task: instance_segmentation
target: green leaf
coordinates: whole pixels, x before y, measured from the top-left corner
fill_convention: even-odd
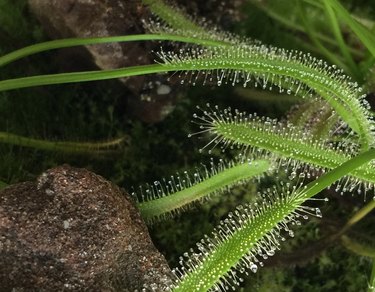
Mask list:
[[[208,145],[214,145],[222,144],[223,148],[230,147],[238,147],[246,150],[254,148],[267,151],[287,162],[288,165],[293,165],[298,168],[302,168],[307,165],[314,170],[322,171],[334,169],[355,155],[358,151],[349,143],[343,143],[338,146],[330,145],[329,141],[316,139],[310,134],[288,124],[281,124],[277,120],[261,117],[227,109],[223,111],[209,109],[203,111],[203,116],[194,115],[200,125],[201,132],[207,132],[211,133],[215,136]],[[351,173],[352,179],[343,183],[341,187],[343,191],[351,191],[359,187],[358,191],[366,190],[374,188],[375,184],[375,170],[374,165],[367,165],[358,168]],[[362,186],[358,183],[362,182]]]
[[[147,197],[137,205],[143,217],[146,221],[152,222],[159,218],[164,217],[177,212],[181,209],[186,207],[195,201],[199,201],[218,193],[222,193],[235,185],[244,183],[255,177],[259,176],[270,169],[270,162],[263,160],[246,161],[240,160],[241,161],[225,163],[222,161],[216,166],[211,164],[210,170],[206,168],[204,172],[195,172],[193,176],[189,175],[186,171],[183,175],[179,175],[167,179],[167,181],[156,181],[145,189],[141,189],[141,193]]]
[[[290,224],[298,224],[300,216],[311,215],[321,216],[319,209],[311,208],[301,204],[356,168],[375,158],[375,149],[372,149],[355,157],[310,183],[304,188],[285,189],[280,195],[275,191],[270,191],[261,204],[256,206],[247,205],[238,207],[234,213],[230,213],[227,218],[214,230],[211,237],[207,236],[197,244],[198,251],[194,251],[181,257],[181,267],[173,270],[179,279],[171,291],[186,292],[195,291],[204,292],[210,289],[218,291],[232,290],[243,281],[240,274],[246,273],[248,269],[256,273],[261,261],[274,254],[283,238],[280,232],[284,230],[293,234],[289,227]]]

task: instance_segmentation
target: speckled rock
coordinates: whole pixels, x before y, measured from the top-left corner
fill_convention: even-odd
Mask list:
[[[79,169],[64,165],[47,171],[40,176],[36,182],[27,182],[10,186],[0,191],[0,291],[140,291],[146,287],[146,291],[164,291],[170,284],[170,270],[164,258],[153,245],[145,225],[128,195],[116,186],[97,175],[84,169]]]

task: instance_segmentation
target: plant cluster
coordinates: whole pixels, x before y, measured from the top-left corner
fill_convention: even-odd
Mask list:
[[[370,30],[353,18],[337,0],[297,1],[296,8],[303,17],[304,29],[315,45],[333,65],[302,51],[282,49],[231,34],[192,20],[181,10],[157,0],[144,0],[157,17],[153,20],[146,20],[145,27],[149,30],[148,34],[100,38],[55,40],[26,47],[0,57],[0,67],[34,53],[58,48],[112,42],[147,41],[158,40],[185,44],[174,50],[160,49],[154,64],[110,70],[40,75],[0,81],[0,92],[35,86],[109,79],[148,74],[172,72],[179,77],[181,84],[205,84],[217,86],[228,84],[244,88],[253,87],[300,98],[304,103],[290,112],[288,121],[280,121],[230,108],[222,109],[218,106],[208,104],[204,107],[198,107],[192,118],[199,129],[189,137],[201,136],[209,141],[199,150],[211,153],[228,151],[236,157],[229,160],[225,157],[211,162],[191,174],[186,171],[141,187],[133,192],[142,216],[151,224],[180,213],[196,202],[205,202],[214,196],[226,193],[235,186],[248,184],[269,176],[280,176],[277,185],[260,190],[255,201],[239,205],[222,220],[214,230],[180,258],[180,266],[173,270],[176,278],[170,291],[220,291],[235,290],[249,273],[256,273],[267,258],[274,256],[287,237],[294,237],[296,227],[310,217],[323,217],[318,205],[327,197],[315,197],[331,185],[336,193],[355,193],[369,200],[348,222],[336,237],[341,236],[375,207],[375,162],[373,111],[365,98],[363,71],[375,62],[375,36]],[[75,152],[100,151],[120,144],[123,138],[103,143],[50,142],[0,132],[0,141],[15,145]],[[331,53],[322,42],[328,40],[314,30],[303,12],[308,5],[325,10],[341,53],[341,58]],[[346,45],[340,27],[339,19],[349,27],[367,50],[369,56],[364,67],[357,66],[352,56],[361,53]],[[373,249],[362,246],[348,237],[343,237],[344,244],[350,249],[374,258]],[[270,14],[291,26],[297,25],[269,9]],[[375,283],[375,264],[369,282],[369,291],[373,291]]]

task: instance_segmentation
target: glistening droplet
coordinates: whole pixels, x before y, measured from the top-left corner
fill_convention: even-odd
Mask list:
[[[250,270],[254,273],[256,273],[258,268],[258,266],[256,264],[252,263],[250,267]]]

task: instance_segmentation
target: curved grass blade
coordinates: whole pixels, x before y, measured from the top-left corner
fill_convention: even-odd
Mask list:
[[[358,255],[373,258],[375,258],[375,249],[374,247],[362,244],[351,238],[345,235],[341,237],[341,242],[344,247]]]
[[[49,41],[25,47],[0,57],[0,67],[22,58],[38,53],[50,50],[85,45],[103,44],[107,43],[116,42],[150,41],[170,41],[183,42],[193,44],[212,46],[222,45],[222,42],[214,40],[188,36],[185,35],[171,34],[162,33],[164,34],[144,34],[136,35],[118,36],[104,37],[82,38],[72,38]]]
[[[10,144],[19,146],[32,148],[49,151],[57,151],[71,153],[104,153],[112,151],[117,148],[119,148],[126,138],[123,137],[103,142],[80,142],[58,141],[52,141],[40,139],[36,139],[13,134],[6,132],[0,132],[0,143]]]
[[[375,58],[375,35],[368,29],[352,17],[344,7],[336,0],[328,0],[327,3],[329,5],[335,10],[338,15],[353,31]]]
[[[152,65],[147,65],[130,67],[117,69],[107,70],[88,71],[80,72],[67,73],[51,74],[28,77],[25,77],[0,81],[0,92],[3,91],[18,89],[45,85],[64,84],[71,83],[92,81],[113,79],[125,77],[135,76],[158,73],[162,73],[166,71],[162,65],[158,64],[154,64]]]
[[[250,0],[249,2],[256,7],[266,14],[271,18],[275,20],[289,29],[299,32],[305,33],[305,29],[299,22],[297,17],[292,17],[298,13],[289,9],[299,10],[291,1],[291,5],[287,7],[289,10],[285,9],[285,3],[280,1],[260,2],[256,0]],[[310,32],[314,35],[312,37],[328,45],[336,47],[338,45],[335,39],[330,36],[328,36],[326,31],[314,30]],[[359,59],[363,58],[363,53],[359,48],[349,47],[350,53]],[[309,44],[307,44],[306,47],[310,51],[314,49]],[[314,1],[314,4],[319,1]],[[320,4],[319,8],[322,8]],[[283,9],[283,11],[279,10]]]
[[[347,45],[346,44],[341,31],[338,20],[335,13],[333,9],[329,3],[329,0],[323,0],[325,11],[329,20],[330,21],[333,32],[338,45],[349,67],[352,74],[356,79],[357,80],[362,81],[363,77],[359,71],[359,66],[355,63]]]
[[[298,15],[299,15],[304,26],[304,29],[314,45],[318,48],[319,52],[326,57],[329,61],[343,69],[347,72],[351,72],[349,67],[345,64],[345,61],[342,61],[337,54],[334,53],[323,45],[314,33],[314,30],[312,25],[308,16],[309,15],[302,4],[301,5],[300,1],[296,1],[296,3],[298,10]]]

